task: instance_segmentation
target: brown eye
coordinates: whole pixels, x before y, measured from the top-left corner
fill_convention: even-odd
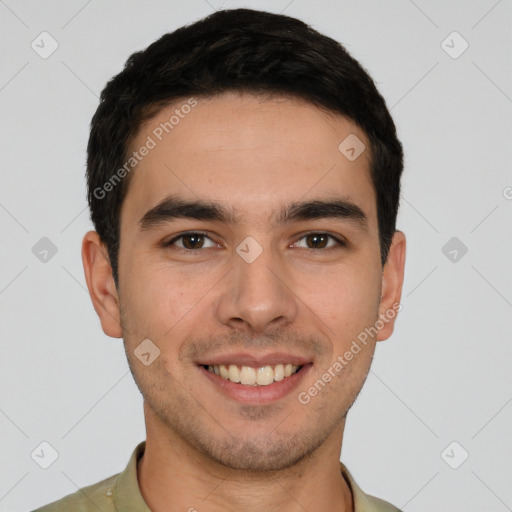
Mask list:
[[[326,245],[329,237],[323,234],[311,234],[306,236],[306,238],[308,242],[308,247],[313,249],[318,248],[325,248]]]
[[[191,234],[189,235],[185,235],[182,237],[182,241],[183,245],[186,249],[196,249],[201,248],[201,247],[204,242],[204,236],[202,235],[195,234]]]
[[[325,249],[337,246],[345,246],[345,244],[342,240],[327,233],[316,232],[304,235],[296,244],[297,244],[302,240],[306,240],[306,247],[300,246],[304,248],[310,249]],[[334,240],[334,245],[332,242],[329,246],[329,239]]]
[[[194,232],[186,233],[176,237],[165,244],[165,246],[174,246],[179,249],[194,251],[205,248],[205,242],[208,240],[210,241],[211,245],[206,247],[214,247],[215,243],[206,235],[202,233]]]

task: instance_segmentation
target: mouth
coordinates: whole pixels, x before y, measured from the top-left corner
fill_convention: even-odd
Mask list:
[[[197,366],[209,386],[213,385],[214,389],[223,396],[241,403],[251,405],[261,405],[277,401],[290,394],[306,377],[314,364],[303,359],[293,358],[293,362],[282,358],[282,362],[251,362],[247,360],[242,365],[238,357],[237,363],[224,360],[221,364],[219,361],[201,362]]]
[[[242,366],[234,364],[224,365],[201,365],[212,374],[219,375],[222,379],[248,386],[267,386],[275,382],[281,381],[298,372],[302,367],[302,365],[294,365],[290,363],[284,363],[282,364],[262,366],[257,368],[249,366]]]

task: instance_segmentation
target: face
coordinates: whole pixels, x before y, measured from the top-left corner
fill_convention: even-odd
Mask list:
[[[182,100],[163,110],[142,126],[131,148],[151,147],[131,175],[131,183],[122,207],[118,291],[109,278],[104,297],[94,302],[106,334],[123,337],[131,371],[144,397],[146,413],[172,436],[178,436],[202,455],[231,468],[254,470],[276,470],[291,466],[334,439],[340,439],[346,413],[357,396],[368,373],[376,342],[392,334],[393,318],[386,321],[378,334],[369,329],[399,302],[404,259],[403,238],[395,240],[386,267],[381,267],[375,194],[369,172],[369,142],[364,132],[345,117],[325,113],[312,105],[292,98],[267,98],[231,93],[208,99]],[[367,148],[354,160],[350,148],[340,151],[340,143],[354,134]]]

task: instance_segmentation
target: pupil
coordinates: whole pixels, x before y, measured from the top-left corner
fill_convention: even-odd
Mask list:
[[[313,235],[309,235],[311,241],[312,240],[313,240],[313,244],[317,244],[319,240],[322,240],[322,238],[324,243],[326,238],[325,235],[319,235],[315,234]],[[321,246],[323,247],[326,245],[323,243],[321,243]]]
[[[184,242],[184,246],[189,249],[197,248],[196,247],[196,245],[198,245],[199,240],[204,235],[186,235],[183,240]],[[192,240],[192,243],[188,243],[189,240]]]

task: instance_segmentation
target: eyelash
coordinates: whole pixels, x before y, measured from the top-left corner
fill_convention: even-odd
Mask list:
[[[173,250],[177,250],[178,252],[191,253],[198,253],[205,249],[202,248],[196,249],[188,249],[175,246],[176,247],[172,247],[175,242],[180,239],[186,236],[193,235],[199,235],[207,238],[214,242],[208,235],[207,233],[199,231],[189,231],[191,232],[186,232],[179,235],[167,242],[164,242],[163,246],[169,248],[173,248]],[[302,235],[295,243],[311,235],[325,235],[332,239],[336,242],[337,246],[333,246],[325,248],[319,248],[315,249],[309,248],[304,248],[304,249],[315,252],[324,251],[329,249],[346,247],[346,242],[340,238],[331,234],[327,232],[316,231],[312,231]]]

